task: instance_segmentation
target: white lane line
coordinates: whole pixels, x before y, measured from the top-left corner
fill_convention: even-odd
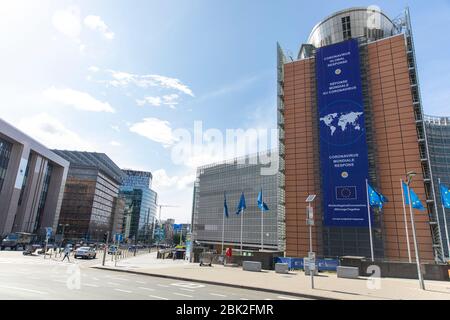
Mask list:
[[[115,288],[114,290],[127,293],[132,293],[132,291],[126,290]]]
[[[185,297],[194,298],[192,297],[194,296],[190,295],[179,293],[174,292],[173,294],[176,295]]]
[[[65,280],[59,280],[53,279],[50,281],[62,283],[67,283],[67,281]]]
[[[45,292],[29,289],[17,287],[7,286],[0,285],[0,288],[16,290],[28,292],[32,293],[41,294],[47,294],[49,293]]]
[[[226,295],[215,293],[208,293],[213,296],[226,297]]]
[[[177,289],[182,290],[190,292],[195,292],[195,290],[183,288],[179,288]]]
[[[138,287],[139,289],[151,291],[155,291],[155,289],[144,287]]]
[[[107,282],[107,284],[114,285],[116,286],[120,284],[117,283],[109,282]]]
[[[295,298],[283,296],[278,296],[278,298],[288,300],[300,300]]]
[[[168,288],[169,286],[168,285],[158,284],[157,283],[158,286]]]
[[[136,281],[136,283],[142,284],[146,284],[146,282],[142,281]]]
[[[169,300],[169,299],[162,297],[151,295],[149,295],[149,297],[157,299],[165,300]]]
[[[100,287],[98,285],[92,284],[83,284],[84,286],[95,287]]]
[[[248,300],[250,299],[244,298],[240,298],[240,300]]]

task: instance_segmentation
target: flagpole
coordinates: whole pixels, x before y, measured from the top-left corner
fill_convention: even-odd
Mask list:
[[[243,254],[243,216],[244,210],[242,207],[241,212],[241,228],[240,241],[241,239],[240,243],[241,255]]]
[[[412,227],[414,244],[416,260],[418,275],[420,287],[423,290],[425,290],[424,282],[421,270],[420,263],[419,251],[418,246],[415,229],[415,222],[413,213],[410,189],[409,182],[410,184],[410,180],[409,178],[407,186],[409,205],[410,209],[411,223]]]
[[[264,247],[264,214],[263,207],[262,205],[261,212],[261,251],[263,251]]]
[[[224,248],[224,229],[225,215],[225,211],[223,214],[223,219],[222,234],[222,248],[221,253],[223,256]]]
[[[370,208],[370,204],[368,190],[368,179],[366,179],[366,192],[367,202],[368,220],[369,227],[370,243],[371,253],[371,257],[372,263],[374,260],[374,250],[373,246],[372,229],[371,221]]]
[[[441,182],[440,178],[438,178],[438,182],[441,196],[441,202],[443,214],[445,230],[448,253],[448,256],[450,256],[450,245],[448,229],[447,223],[446,216],[445,208],[443,200],[441,186]]]
[[[402,189],[401,195],[402,193],[403,207],[404,218],[405,228],[406,233],[407,247],[409,263],[412,263],[412,261],[410,247],[409,236],[407,218],[406,211],[404,194],[403,187],[403,181],[404,180],[400,179],[401,191]]]

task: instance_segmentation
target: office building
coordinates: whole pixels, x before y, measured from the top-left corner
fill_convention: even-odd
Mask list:
[[[266,166],[259,161],[258,155],[251,155],[246,157],[199,167],[197,171],[197,176],[194,188],[194,195],[192,219],[192,237],[196,244],[213,248],[220,252],[222,243],[222,235],[224,234],[224,246],[240,249],[241,243],[241,215],[236,214],[236,209],[243,191],[246,202],[246,208],[242,216],[242,242],[244,250],[260,250],[262,241],[264,250],[284,250],[284,212],[280,210],[277,183],[279,174],[261,174]],[[257,197],[262,187],[263,193],[263,199],[269,209],[263,213],[263,222],[261,218],[262,214],[257,205]],[[224,218],[224,193],[226,193],[226,199],[230,217]],[[261,232],[264,236],[261,241]],[[260,231],[263,224],[263,232]]]
[[[56,229],[69,163],[65,160],[51,151],[41,144],[6,122],[0,119],[0,235],[4,236],[12,232],[24,232],[35,233],[43,239],[46,227]]]
[[[123,224],[124,238],[130,241],[134,241],[148,243],[151,239],[155,225],[155,221],[157,212],[157,193],[151,189],[152,183],[152,174],[149,172],[130,170],[123,170],[124,178],[120,190],[120,196],[124,201],[124,211]]]
[[[425,115],[424,118],[427,135],[431,167],[433,174],[434,185],[437,203],[438,219],[440,234],[440,239],[442,242],[443,250],[447,259],[450,260],[449,240],[450,216],[450,210],[443,208],[439,188],[439,181],[447,186],[450,186],[450,117],[443,117],[429,116]]]
[[[306,43],[302,45],[297,58],[286,56],[278,45],[278,116],[280,164],[280,187],[285,194],[286,256],[305,257],[309,249],[309,232],[306,223],[305,200],[309,194],[316,194],[313,234],[313,250],[320,256],[371,256],[367,208],[366,181],[389,199],[381,212],[373,209],[371,214],[375,258],[396,261],[408,261],[406,229],[400,179],[405,180],[407,172],[415,171],[411,186],[425,205],[426,211],[415,211],[415,224],[420,255],[423,261],[444,261],[444,253],[440,233],[435,187],[420,94],[410,15],[408,10],[398,18],[392,19],[378,9],[370,7],[346,9],[332,14],[314,27]],[[410,249],[413,260],[415,255],[408,208],[406,222],[408,226]]]
[[[119,233],[120,228],[117,220],[124,216],[120,209],[121,201],[117,199],[119,195],[119,187],[124,177],[123,173],[117,165],[105,154],[101,153],[59,150],[53,150],[56,154],[65,159],[70,163],[59,220],[59,224],[64,225],[69,225],[65,229],[65,238],[70,240],[99,241],[103,241],[103,236],[107,231],[111,234]]]

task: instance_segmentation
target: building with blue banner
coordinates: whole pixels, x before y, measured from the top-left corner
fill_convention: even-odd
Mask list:
[[[305,200],[308,195],[315,194],[312,246],[318,257],[356,256],[371,257],[369,222],[370,218],[375,258],[396,261],[408,261],[401,183],[408,171],[417,172],[411,186],[426,207],[426,211],[416,213],[416,225],[421,261],[444,261],[439,211],[435,208],[437,202],[430,154],[419,87],[410,15],[408,9],[397,19],[392,19],[376,6],[347,9],[331,14],[313,28],[307,41],[302,45],[296,58],[285,55],[281,45],[277,46],[278,60],[277,106],[279,137],[279,185],[278,193],[285,216],[286,257],[306,257],[309,250],[309,229],[305,222],[307,217]],[[381,209],[371,208],[367,204],[366,181],[390,200]]]

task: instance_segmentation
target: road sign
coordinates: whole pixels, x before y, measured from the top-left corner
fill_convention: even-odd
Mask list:
[[[51,227],[47,227],[45,228],[46,232],[46,237],[47,239],[51,237],[52,233],[52,229]]]
[[[123,234],[117,234],[119,233],[115,234],[115,241],[120,242],[124,241],[123,240]]]

